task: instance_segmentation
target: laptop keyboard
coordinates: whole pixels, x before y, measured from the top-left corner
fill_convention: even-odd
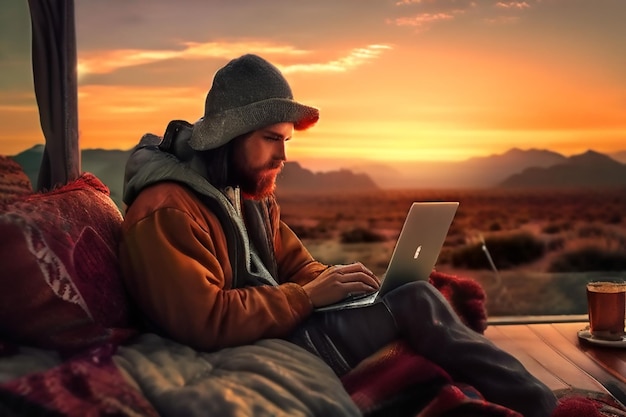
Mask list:
[[[374,293],[363,292],[361,293],[351,294],[349,295],[345,298],[340,301],[341,303],[356,300],[361,299],[372,295]]]

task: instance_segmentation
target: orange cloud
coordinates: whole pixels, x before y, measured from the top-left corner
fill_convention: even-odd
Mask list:
[[[519,21],[519,17],[515,16],[497,16],[499,17],[489,18],[485,18],[484,21],[485,23],[493,25],[502,25],[514,23],[518,21]]]
[[[234,56],[243,54],[251,50],[255,50],[261,53],[291,55],[300,55],[308,53],[288,45],[276,45],[260,42],[222,43],[218,42],[194,43],[183,43],[185,48],[178,50],[152,50],[126,49],[106,51],[97,51],[81,54],[78,60],[78,71],[79,77],[86,74],[107,74],[122,68],[135,66],[173,59],[230,58]]]
[[[403,6],[413,4],[421,4],[425,1],[421,0],[400,0],[395,3],[396,6]],[[433,1],[434,0],[430,0],[431,4]]]
[[[111,73],[119,69],[173,59],[181,59],[185,60],[215,58],[230,58],[247,53],[252,50],[258,53],[267,55],[300,56],[309,54],[313,51],[298,49],[290,45],[273,44],[265,42],[246,42],[224,43],[217,42],[197,43],[184,43],[185,48],[180,50],[149,50],[127,49],[107,51],[98,51],[81,55],[78,61],[78,73],[79,77],[89,74],[104,74]],[[300,72],[343,72],[364,64],[368,61],[377,58],[384,50],[392,48],[387,45],[374,44],[350,50],[346,55],[332,61],[317,63],[297,64],[280,67],[286,73]]]
[[[427,27],[437,22],[448,20],[451,20],[455,17],[449,13],[424,13],[411,17],[402,17],[392,20],[393,23],[398,26],[410,26],[420,28]]]
[[[360,66],[379,57],[385,50],[391,49],[391,46],[373,44],[375,45],[369,45],[363,48],[356,48],[350,51],[347,55],[335,60],[322,63],[296,64],[285,66],[279,66],[282,72],[286,73],[305,72],[345,72],[349,70]]]
[[[496,7],[509,9],[517,9],[521,10],[525,9],[530,8],[530,5],[525,1],[510,1],[508,2],[498,2],[496,3]]]
[[[395,3],[396,6],[407,6],[415,4],[425,6],[430,6],[438,8],[449,7],[460,8],[475,7],[477,3],[473,0],[400,0]]]

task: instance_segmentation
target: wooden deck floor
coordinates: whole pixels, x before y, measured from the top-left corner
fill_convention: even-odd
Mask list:
[[[520,360],[532,374],[553,389],[577,388],[610,392],[617,400],[626,405],[626,348],[598,346],[578,338],[577,331],[584,328],[587,322],[570,322],[566,323],[504,324],[491,324],[484,334],[497,345],[510,353]]]

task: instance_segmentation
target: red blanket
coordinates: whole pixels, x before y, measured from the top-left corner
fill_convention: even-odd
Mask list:
[[[470,386],[456,382],[441,368],[427,359],[412,352],[409,346],[400,340],[391,344],[363,362],[342,378],[344,386],[364,415],[370,417],[381,416],[448,417],[456,416],[471,417],[521,417],[520,413],[486,401],[481,394]],[[471,328],[481,333],[486,329],[485,293],[479,284],[472,280],[435,272],[430,277],[432,284],[439,289],[448,300],[461,319]],[[626,409],[609,396],[602,393],[570,390],[554,392],[560,402],[551,417],[626,417]]]

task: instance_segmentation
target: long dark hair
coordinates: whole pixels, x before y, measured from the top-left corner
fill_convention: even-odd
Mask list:
[[[217,148],[208,150],[202,152],[202,159],[206,169],[206,178],[213,186],[219,189],[223,189],[229,186],[235,186],[234,163],[233,163],[235,143],[250,135],[252,131],[234,138],[227,143]]]

